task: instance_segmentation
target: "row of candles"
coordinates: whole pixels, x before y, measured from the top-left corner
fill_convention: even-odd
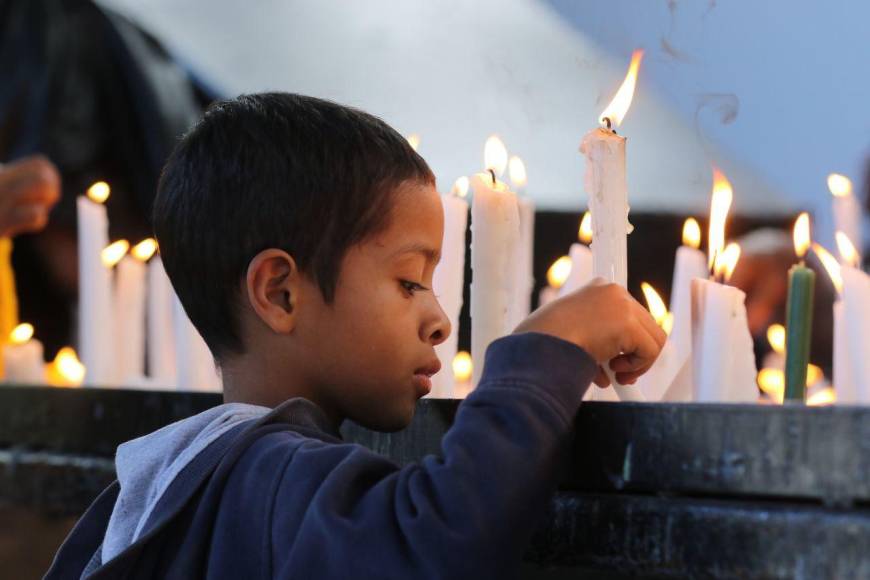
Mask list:
[[[655,366],[632,388],[615,383],[609,390],[590,389],[589,396],[602,399],[747,402],[757,400],[756,380],[774,398],[804,399],[808,379],[819,375],[808,362],[815,275],[802,262],[811,246],[828,271],[841,297],[835,305],[834,374],[838,401],[870,403],[870,358],[865,345],[870,343],[870,278],[856,267],[861,259],[851,240],[860,240],[860,211],[847,178],[832,174],[828,183],[833,195],[840,260],[810,241],[809,217],[803,213],[795,225],[795,246],[799,263],[789,273],[788,319],[784,331],[784,370],[766,368],[757,376],[743,292],[726,284],[740,257],[740,246],[726,242],[726,223],[733,199],[732,186],[720,171],[714,170],[707,256],[700,251],[700,225],[692,218],[684,226],[684,244],[678,248],[669,309],[649,284],[641,286],[651,311],[670,337]],[[184,313],[170,285],[153,240],[145,240],[132,247],[124,240],[108,244],[108,222],[104,204],[110,192],[107,183],[97,183],[78,199],[80,276],[79,335],[81,361],[66,347],[46,369],[42,367],[42,350],[29,325],[8,329],[15,292],[4,294],[0,311],[0,336],[11,336],[4,353],[7,380],[72,384],[176,387],[188,389],[220,389],[220,383],[207,347]],[[464,280],[465,236],[470,210],[472,238],[471,320],[472,353],[457,353],[457,332],[435,349],[442,361],[453,361],[434,377],[432,397],[463,397],[479,380],[482,356],[490,342],[509,333],[531,311],[534,205],[525,195],[526,169],[519,157],[510,157],[501,139],[492,135],[484,146],[484,172],[458,180],[449,194],[442,196],[445,220],[442,260],[436,269],[434,287],[454,328],[458,328]],[[616,132],[631,102],[643,52],[634,53],[625,81],[599,119],[600,125],[584,136],[579,150],[587,157],[585,185],[590,207],[579,226],[579,242],[552,266],[540,298],[541,305],[598,277],[626,286],[627,276],[627,236],[630,232],[625,163],[626,139]],[[0,292],[9,292],[3,259],[6,241],[0,241]],[[420,138],[414,134],[408,140],[416,149]],[[507,168],[511,187],[500,179]]]
[[[192,390],[220,390],[220,381],[207,346],[185,314],[172,288],[157,251],[156,240],[148,238],[131,247],[127,240],[108,241],[108,219],[105,203],[111,192],[106,182],[96,182],[77,201],[79,260],[79,357],[71,347],[63,347],[50,365],[43,364],[43,346],[33,335],[35,329],[28,323],[17,324],[6,334],[9,338],[3,349],[4,378],[7,382],[75,386],[85,383],[90,386],[177,387]],[[14,288],[0,298],[4,304],[15,303]],[[3,319],[15,320],[18,312],[12,312]]]

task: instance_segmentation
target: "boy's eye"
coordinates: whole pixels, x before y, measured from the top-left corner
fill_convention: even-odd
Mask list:
[[[418,283],[406,280],[400,280],[400,283],[404,290],[413,295],[416,291],[427,290],[427,288]]]

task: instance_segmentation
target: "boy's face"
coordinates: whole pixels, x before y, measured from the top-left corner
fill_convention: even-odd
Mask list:
[[[443,216],[440,197],[433,186],[410,181],[396,189],[388,227],[384,231],[349,249],[343,260],[333,303],[325,304],[319,291],[305,290],[294,333],[318,403],[334,416],[349,418],[366,427],[382,430],[398,430],[408,425],[413,417],[416,401],[431,390],[430,376],[441,368],[433,346],[444,341],[450,331],[450,325],[432,290],[433,272],[440,254],[443,231]]]

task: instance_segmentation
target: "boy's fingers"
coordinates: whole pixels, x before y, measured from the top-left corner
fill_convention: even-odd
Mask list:
[[[661,347],[653,336],[644,327],[638,326],[633,329],[631,340],[633,343],[633,348],[627,349],[623,349],[637,369],[637,367],[643,368],[651,366],[658,356],[661,350]]]
[[[655,341],[658,345],[659,349],[663,348],[667,340],[667,335],[661,327],[656,322],[648,310],[635,301],[636,307],[641,311],[637,313],[637,319],[643,327]]]
[[[593,381],[598,387],[603,388],[610,386],[610,381],[607,375],[604,371],[602,367],[598,366],[598,371]]]

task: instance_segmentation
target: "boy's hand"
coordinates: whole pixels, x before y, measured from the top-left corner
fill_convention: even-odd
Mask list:
[[[596,278],[585,287],[554,301],[535,311],[515,329],[514,333],[535,332],[551,335],[573,343],[585,350],[601,366],[608,364],[621,384],[632,384],[651,367],[666,342],[667,335],[656,323],[651,314],[624,289],[618,285],[605,283],[601,278]],[[603,388],[611,383],[600,367],[594,382]]]
[[[60,197],[60,176],[54,165],[44,157],[38,155],[16,161],[0,168],[0,237],[13,236],[20,233],[39,231],[46,225],[50,211]]]

